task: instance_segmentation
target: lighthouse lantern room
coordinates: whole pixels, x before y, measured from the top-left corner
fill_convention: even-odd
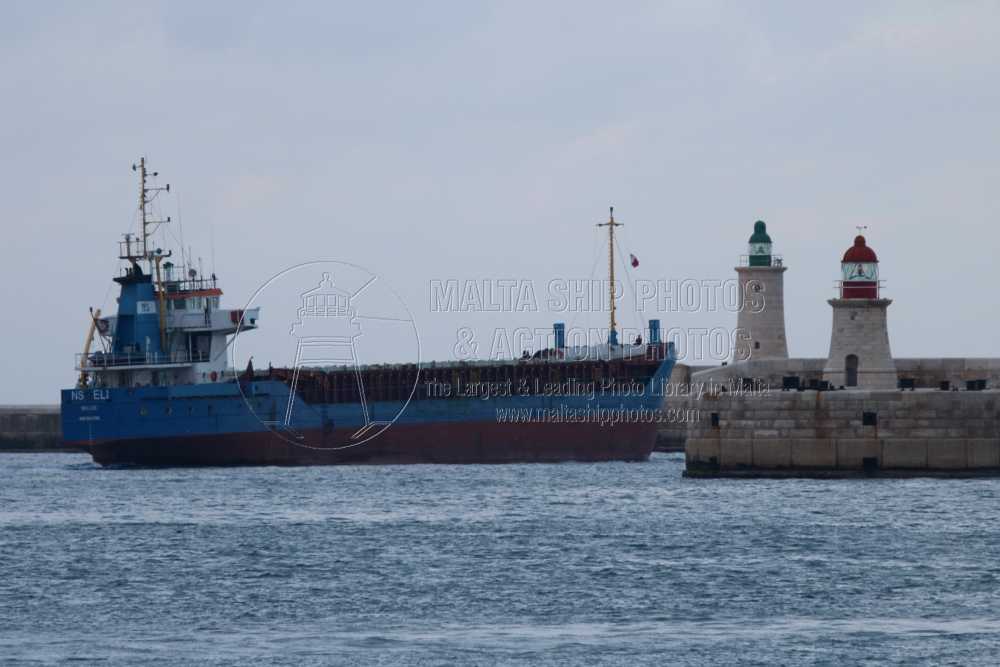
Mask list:
[[[763,266],[768,267],[772,265],[772,241],[766,230],[766,222],[759,220],[755,222],[754,231],[749,239],[748,248],[748,265],[752,267],[758,267]]]
[[[840,295],[842,299],[879,299],[878,261],[876,253],[871,248],[867,246],[865,237],[859,234],[854,240],[854,244],[844,254],[841,265],[842,277],[840,288]]]

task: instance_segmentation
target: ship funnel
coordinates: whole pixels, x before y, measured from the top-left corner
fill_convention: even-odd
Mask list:
[[[553,324],[554,346],[557,349],[562,349],[566,347],[565,338],[565,323],[561,322],[557,322]]]
[[[648,340],[650,344],[657,344],[661,343],[660,319],[652,319],[648,321],[649,336]]]

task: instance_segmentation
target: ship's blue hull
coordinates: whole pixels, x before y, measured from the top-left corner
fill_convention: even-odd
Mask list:
[[[154,387],[77,389],[62,391],[62,436],[67,445],[86,447],[100,463],[195,465],[378,462],[475,462],[646,459],[652,449],[665,385],[675,362],[667,358],[639,392],[573,395],[539,395],[385,401],[367,403],[367,418],[359,403],[308,404],[297,395],[289,414],[289,388],[283,381],[262,379],[252,381]],[[286,413],[294,416],[285,426]]]

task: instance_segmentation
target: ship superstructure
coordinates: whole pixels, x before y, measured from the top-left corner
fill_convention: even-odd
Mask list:
[[[209,383],[232,379],[233,374],[228,367],[227,343],[235,332],[256,329],[259,309],[239,310],[220,308],[222,293],[214,273],[207,278],[187,261],[179,267],[172,262],[173,252],[157,246],[153,241],[155,230],[171,221],[169,217],[156,219],[150,213],[151,203],[162,192],[169,192],[170,185],[152,186],[148,180],[158,174],[148,172],[145,157],[132,167],[139,175],[139,233],[126,233],[119,244],[119,256],[126,264],[114,280],[120,287],[117,315],[101,318],[98,310],[93,314],[83,353],[78,355],[76,367],[80,372],[80,388],[134,387]],[[96,332],[101,350],[91,351]]]

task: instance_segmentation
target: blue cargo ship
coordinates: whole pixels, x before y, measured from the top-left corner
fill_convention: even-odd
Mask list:
[[[165,221],[150,216],[150,202],[170,186],[152,186],[144,158],[135,167],[140,179],[139,232],[120,241],[117,312],[111,317],[94,310],[83,352],[77,356],[78,384],[61,392],[61,415],[64,444],[86,449],[99,464],[178,465],[284,465],[366,463],[478,463],[645,460],[653,450],[666,386],[675,360],[673,345],[660,341],[659,321],[650,320],[646,342],[618,343],[613,304],[608,339],[603,345],[567,347],[563,325],[555,325],[551,346],[524,358],[498,361],[362,365],[297,365],[293,368],[233,369],[227,351],[233,336],[249,334],[259,326],[260,308],[223,309],[217,277],[171,263],[172,253],[154,246],[153,233]],[[298,312],[305,325],[351,314],[325,274]],[[331,338],[327,347],[349,344],[349,338]],[[607,225],[612,245],[616,223],[612,215]]]

